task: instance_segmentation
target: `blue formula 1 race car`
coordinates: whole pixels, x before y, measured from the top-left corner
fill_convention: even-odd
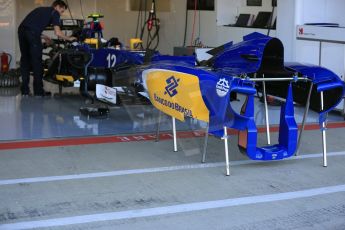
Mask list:
[[[88,92],[90,90],[95,90],[96,84],[102,84],[107,86],[111,86],[115,84],[113,75],[120,70],[129,69],[130,67],[143,64],[144,60],[145,52],[115,49],[116,43],[120,43],[114,38],[114,43],[109,46],[110,42],[102,43],[99,39],[93,38],[86,38],[83,42],[67,44],[65,42],[55,41],[57,43],[63,43],[63,48],[54,48],[50,53],[50,58],[46,62],[47,70],[44,77],[44,80],[58,84],[60,88],[65,87],[72,87],[76,85],[80,85],[80,89],[82,94],[89,97]]]
[[[67,43],[56,39],[50,50],[44,63],[46,71],[43,79],[59,86],[59,92],[61,95],[63,87],[79,87],[81,94],[92,101],[98,99],[111,104],[117,104],[121,103],[117,97],[118,91],[113,87],[118,86],[125,86],[120,90],[126,92],[122,95],[135,95],[135,87],[132,87],[136,80],[136,70],[132,68],[149,62],[154,59],[164,59],[164,57],[157,52],[151,49],[150,45],[152,41],[147,44],[145,51],[140,39],[131,39],[135,43],[131,44],[131,50],[124,49],[121,42],[116,38],[112,38],[106,41],[103,37],[103,24],[99,19],[104,17],[100,14],[92,14],[87,17],[92,20],[84,25],[84,20],[77,20],[77,25],[71,27],[66,23],[69,29],[73,28],[73,36],[78,38],[78,42],[72,43]],[[94,115],[102,115],[110,110],[102,106],[99,108],[89,108],[93,111],[95,111]],[[150,22],[156,22],[155,26],[158,27],[155,13],[150,11],[149,18],[146,25],[151,25]],[[137,97],[132,97],[131,100],[136,100]],[[139,46],[142,50],[134,49]],[[186,58],[193,61],[193,58]],[[157,38],[155,36],[151,39]]]
[[[142,90],[142,84],[137,84],[137,68],[149,64],[149,63],[167,60],[172,61],[181,61],[190,65],[194,65],[195,61],[195,57],[177,57],[164,55],[160,55],[159,52],[150,50],[127,50],[122,48],[122,44],[115,38],[105,41],[99,38],[81,38],[78,43],[68,43],[55,40],[55,46],[46,61],[46,72],[43,80],[59,85],[59,92],[61,93],[63,87],[79,87],[81,95],[93,101],[97,99],[110,104],[117,104],[121,103],[118,96],[119,90],[115,90],[121,87],[121,91],[125,90],[124,95],[133,95],[132,100],[138,100],[136,93]],[[101,110],[96,109],[95,116],[99,113],[104,113],[103,109]],[[147,101],[146,98],[139,97],[139,101]]]
[[[167,60],[172,61],[181,61],[190,65],[194,65],[195,61],[195,57],[177,57],[164,55],[160,55],[158,51],[149,51],[116,49],[115,46],[120,43],[115,39],[108,40],[111,42],[102,43],[99,39],[93,38],[88,38],[79,43],[69,44],[63,43],[63,49],[55,49],[55,51],[47,61],[47,70],[44,77],[44,80],[58,85],[60,95],[62,92],[63,87],[78,87],[81,95],[92,102],[91,106],[84,106],[80,109],[83,114],[94,116],[103,116],[109,113],[108,105],[120,105],[124,100],[128,103],[143,104],[151,103],[144,97],[140,96],[139,92],[143,91],[142,84],[138,84],[137,73],[139,69],[150,63]],[[105,103],[93,103],[99,101]]]
[[[295,63],[284,63],[284,50],[283,45],[279,39],[257,33],[253,33],[244,37],[243,41],[237,44],[229,43],[210,51],[212,58],[198,66],[191,62],[171,60],[154,60],[139,73],[139,80],[153,105],[159,110],[175,118],[183,121],[187,117],[197,119],[208,123],[208,132],[218,137],[227,139],[227,128],[238,130],[238,145],[241,151],[245,152],[251,160],[278,160],[290,157],[296,152],[297,146],[298,129],[294,116],[294,102],[307,105],[320,114],[320,126],[324,132],[325,126],[326,114],[337,106],[345,95],[345,84],[337,75],[325,68],[318,66]],[[254,118],[254,97],[258,90],[286,99],[281,107],[279,139],[277,144],[260,147],[256,145],[258,133]],[[231,93],[241,94],[246,98],[239,113],[231,106]],[[229,175],[229,165],[227,160],[227,175]]]
[[[124,49],[121,42],[116,38],[112,38],[106,41],[103,37],[103,24],[99,19],[104,17],[100,14],[92,14],[87,17],[92,20],[84,25],[84,20],[79,20],[76,27],[73,26],[73,36],[78,38],[78,42],[72,43],[68,43],[58,40],[54,40],[54,43],[45,62],[45,73],[44,80],[54,83],[59,85],[59,92],[61,95],[63,87],[79,87],[81,94],[93,102],[95,98],[111,104],[120,104],[117,95],[117,91],[114,86],[125,86],[126,95],[133,94],[133,83],[136,82],[136,75],[134,67],[148,63],[153,59],[165,58],[157,52],[150,49],[150,45],[144,51],[140,39],[130,39],[135,41],[131,46],[131,50]],[[159,20],[154,16],[154,12],[150,12],[149,22],[153,16],[155,20]],[[134,49],[141,46],[142,50]],[[102,108],[100,113],[105,113]]]

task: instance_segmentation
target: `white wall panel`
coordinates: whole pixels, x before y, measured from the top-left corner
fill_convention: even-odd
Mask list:
[[[298,13],[299,13],[302,19],[299,24],[310,23],[316,23],[325,22],[334,23],[338,23],[343,26],[345,26],[345,16],[344,12],[345,8],[345,0],[297,0],[301,6]]]
[[[322,44],[321,55],[321,65],[332,70],[334,72],[339,76],[344,76],[345,70],[344,59],[345,61],[345,56],[344,49],[345,51],[345,46],[344,44],[340,44],[323,42]]]
[[[284,46],[284,57],[286,61],[294,61],[296,57],[296,35],[295,31],[296,25],[296,20],[298,20],[296,17],[296,7],[297,9],[296,1],[298,2],[299,0],[278,0],[277,15],[277,36],[282,42]]]
[[[299,12],[303,17],[303,23],[307,23],[324,22],[327,20],[326,17],[326,2],[330,0],[302,0],[303,7],[301,12]]]
[[[298,61],[309,62],[314,64],[318,64],[331,70],[344,79],[345,71],[345,45],[336,43],[322,42],[321,51],[320,48],[320,42],[316,41],[307,41],[297,40],[297,42],[295,37],[295,46],[291,46],[296,50],[296,60]],[[296,29],[296,25],[302,25],[306,23],[320,23],[324,22],[329,23],[337,23],[341,26],[345,26],[345,16],[344,12],[345,8],[345,0],[296,0],[296,18],[295,16],[296,21],[295,25],[290,25]],[[340,43],[344,40],[341,36],[337,36],[341,32],[341,28],[334,29],[334,33],[330,32],[322,35],[322,33],[318,34],[315,32],[316,36],[319,36],[319,40],[325,39],[324,36],[329,38],[325,40],[339,40]],[[343,110],[344,108],[344,103],[342,103],[336,108]],[[312,27],[315,31],[317,27]],[[320,61],[319,59],[320,53],[321,54]]]
[[[236,18],[239,14],[240,13],[240,9],[243,5],[241,0],[216,0],[217,25],[220,26],[224,25],[233,24],[236,22]]]
[[[295,59],[297,62],[314,64],[315,65],[319,65],[319,42],[315,41],[311,41],[297,40],[296,45],[296,51],[297,49],[296,55],[296,59]]]
[[[342,26],[345,26],[345,1],[343,0],[330,0],[326,1],[326,11],[327,19],[329,22],[338,23]]]

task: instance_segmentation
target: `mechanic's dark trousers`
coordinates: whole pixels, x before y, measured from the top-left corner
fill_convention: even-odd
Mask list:
[[[42,52],[43,48],[41,40],[41,35],[36,32],[32,31],[20,26],[18,30],[19,44],[21,53],[20,66],[21,70],[22,82],[21,91],[23,95],[30,93],[29,87],[30,77],[30,70],[32,70],[34,78],[33,85],[34,95],[43,95],[44,92],[43,87],[43,79]]]

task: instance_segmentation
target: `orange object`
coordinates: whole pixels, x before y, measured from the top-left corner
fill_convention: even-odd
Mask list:
[[[99,21],[100,27],[103,31],[105,27],[105,25],[103,21],[102,20],[100,23]]]
[[[9,67],[10,63],[9,62],[10,54],[3,52],[1,55],[1,73],[7,73],[9,71]]]

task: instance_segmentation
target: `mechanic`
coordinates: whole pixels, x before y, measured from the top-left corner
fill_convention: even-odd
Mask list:
[[[30,70],[32,70],[34,78],[33,87],[34,95],[40,97],[49,96],[52,94],[43,90],[43,81],[42,50],[43,52],[42,38],[47,44],[51,43],[51,38],[41,33],[47,26],[52,25],[54,28],[55,35],[60,39],[71,41],[76,40],[76,38],[71,36],[65,36],[60,28],[60,17],[68,7],[66,3],[62,0],[55,0],[51,7],[39,7],[30,12],[23,20],[18,29],[19,44],[21,53],[20,65],[22,80],[21,92],[24,97],[30,94],[29,86],[30,80]]]

